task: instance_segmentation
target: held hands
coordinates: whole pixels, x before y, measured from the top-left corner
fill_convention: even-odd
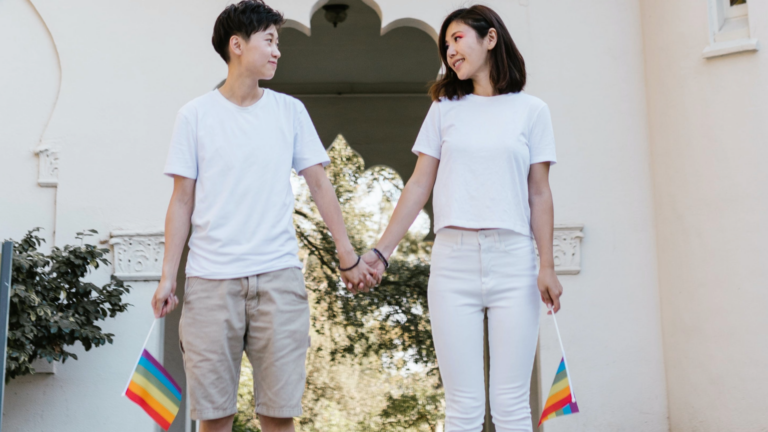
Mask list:
[[[158,318],[162,318],[175,309],[178,304],[178,299],[175,293],[176,285],[175,280],[171,281],[163,277],[160,281],[151,302],[155,317]]]
[[[345,271],[341,271],[342,280],[349,291],[355,294],[361,291],[368,292],[370,288],[377,286],[381,279],[381,273],[372,268],[361,258],[354,254],[346,254],[343,256],[340,255],[340,268],[349,270]],[[359,264],[355,264],[359,260]]]
[[[560,301],[559,299],[563,292],[563,289],[556,275],[554,268],[542,268],[539,273],[537,282],[542,301],[547,305],[548,309],[547,314],[557,313],[560,309]]]
[[[370,250],[362,256],[362,261],[366,263],[370,267],[376,271],[379,276],[378,280],[377,285],[381,282],[381,277],[386,269],[384,262],[377,256],[373,250]]]

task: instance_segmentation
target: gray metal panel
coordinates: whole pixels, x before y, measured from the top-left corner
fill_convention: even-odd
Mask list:
[[[0,431],[2,431],[2,411],[4,399],[7,341],[9,317],[9,304],[11,284],[12,263],[13,253],[13,242],[9,241],[3,243],[2,248],[2,255],[0,258],[0,353],[0,365],[2,372],[2,380],[0,383]]]

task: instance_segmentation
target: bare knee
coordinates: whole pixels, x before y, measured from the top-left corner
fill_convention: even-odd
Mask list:
[[[263,432],[295,432],[293,418],[281,418],[271,417],[263,415],[259,415],[260,422]]]
[[[231,432],[232,430],[234,415],[230,415],[222,418],[210,420],[201,420],[199,432]]]

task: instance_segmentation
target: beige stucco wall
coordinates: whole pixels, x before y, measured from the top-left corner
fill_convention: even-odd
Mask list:
[[[545,424],[546,431],[668,431],[666,393],[659,306],[656,242],[648,136],[648,122],[640,6],[636,2],[495,0],[486,2],[501,14],[526,58],[530,74],[528,90],[551,105],[560,161],[551,174],[558,223],[584,223],[581,274],[561,277],[566,290],[560,324],[582,413]],[[19,130],[26,138],[1,143],[9,171],[0,173],[4,182],[14,179],[20,192],[3,192],[0,204],[22,202],[25,215],[0,213],[0,233],[3,237],[18,236],[33,222],[56,230],[56,244],[72,243],[76,230],[95,227],[104,235],[116,229],[161,229],[172,183],[160,175],[176,111],[187,101],[209,90],[225,76],[226,69],[209,44],[214,19],[227,1],[135,1],[118,3],[89,0],[32,0],[41,17],[32,27],[47,63],[36,68],[35,57],[18,53],[16,62],[0,62],[2,86],[18,83],[14,96],[39,112],[32,116],[14,112],[15,105],[3,105],[0,130]],[[152,316],[147,304],[154,288],[151,283],[134,283],[131,311],[105,326],[116,335],[115,345],[82,354],[80,361],[64,364],[56,375],[26,378],[10,384],[5,409],[8,431],[88,430],[149,431],[152,425],[137,407],[118,396]],[[436,0],[369,0],[382,16],[384,28],[403,24],[414,25],[434,34],[446,13],[467,2]],[[53,191],[36,186],[37,162],[31,152],[41,139],[61,139],[59,183],[54,208]],[[542,314],[541,353],[542,394],[546,396],[560,356],[551,320]],[[36,15],[27,0],[6,0],[0,7],[14,4],[10,14],[0,16],[2,32],[19,30]],[[319,5],[312,0],[270,1],[284,11],[295,27],[308,26],[311,11]],[[14,38],[0,38],[3,53],[22,50]],[[49,207],[34,209],[22,193],[43,203]],[[37,85],[36,71],[55,84]],[[108,271],[92,276],[96,282],[107,281]],[[18,69],[30,72],[8,75]]]
[[[765,242],[768,237],[768,172],[763,165],[768,156],[768,52],[762,50],[704,59],[701,54],[708,42],[706,2],[698,0],[665,1],[651,0],[642,2],[650,129],[651,135],[660,283],[671,430],[676,431],[767,431],[764,391],[768,382],[764,369],[768,363],[768,345],[764,342],[768,316],[765,312],[768,295],[765,269],[768,258]],[[764,47],[768,38],[768,0],[749,0],[749,17],[754,33]]]
[[[668,431],[663,366],[661,356],[661,335],[656,266],[656,249],[654,233],[643,66],[643,50],[639,6],[636,2],[571,1],[531,2],[526,10],[507,12],[513,16],[525,16],[518,25],[525,25],[528,34],[521,38],[515,34],[521,31],[512,27],[513,37],[519,40],[531,75],[528,91],[548,102],[552,111],[558,150],[558,164],[551,170],[556,222],[584,222],[582,273],[574,276],[560,276],[565,290],[563,311],[557,316],[582,414],[549,422],[543,428],[547,431]],[[548,393],[560,354],[551,319],[542,314],[541,353],[542,397]]]
[[[54,109],[59,90],[61,75],[56,49],[47,28],[35,9],[27,0],[9,0],[0,2],[0,125],[0,183],[2,187],[2,223],[0,227],[0,239],[19,238],[31,228],[40,227],[45,230],[39,234],[50,243],[53,238],[55,189],[39,187],[37,183],[38,171],[38,159],[34,152],[41,140],[42,135]]]
[[[55,231],[55,245],[73,244],[75,233],[85,228],[96,228],[104,241],[113,229],[161,229],[172,184],[161,172],[176,111],[183,103],[212,88],[227,71],[210,48],[210,28],[225,2],[186,2],[182,1],[110,3],[94,1],[47,1],[7,0],[0,3],[0,77],[4,91],[0,103],[0,136],[2,140],[2,193],[0,197],[0,237],[18,239],[29,227],[42,226],[48,236]],[[115,343],[86,352],[78,345],[73,350],[80,358],[57,366],[57,374],[22,377],[6,386],[3,431],[156,431],[153,420],[121,394],[153,318],[149,303],[156,285],[149,282],[129,282],[134,291],[125,300],[134,305],[128,312],[105,322],[104,330],[115,334]],[[38,162],[32,151],[44,140],[60,142],[59,189],[37,186]],[[147,345],[159,354],[162,325]],[[90,276],[99,285],[109,280],[110,268]],[[194,13],[179,13],[192,7]]]

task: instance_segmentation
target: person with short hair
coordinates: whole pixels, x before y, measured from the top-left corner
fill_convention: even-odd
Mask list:
[[[392,218],[375,249],[363,256],[365,261],[383,273],[394,250],[434,190],[433,202],[435,233],[428,290],[428,301],[433,338],[446,398],[445,432],[476,432],[482,429],[485,411],[483,348],[483,320],[487,310],[490,363],[490,407],[496,432],[531,431],[530,382],[537,342],[539,321],[539,298],[557,313],[562,289],[555,272],[553,254],[553,203],[548,178],[550,166],[556,162],[555,145],[549,109],[543,101],[522,91],[526,82],[525,63],[500,17],[488,7],[478,5],[454,11],[443,21],[438,42],[445,73],[430,89],[433,102],[412,149],[418,156],[418,163],[398,202]],[[541,266],[538,271],[532,235],[538,245]]]
[[[284,22],[283,16],[260,0],[247,0],[227,6],[215,22],[212,44],[228,66],[228,76],[222,87],[190,101],[179,110],[164,172],[174,178],[174,187],[166,218],[163,274],[152,300],[155,317],[163,317],[177,306],[175,281],[182,252],[191,226],[184,301],[179,333],[187,381],[187,396],[191,418],[200,421],[200,432],[231,431],[237,407],[237,392],[243,351],[253,366],[255,409],[264,432],[294,431],[293,418],[302,414],[301,402],[306,380],[305,361],[309,342],[309,308],[293,223],[294,197],[290,182],[292,168],[305,178],[315,203],[336,244],[341,277],[350,291],[366,290],[380,282],[380,276],[357,256],[348,238],[338,200],[323,167],[330,162],[304,105],[297,99],[259,86],[259,81],[273,78],[279,57],[278,30]]]

